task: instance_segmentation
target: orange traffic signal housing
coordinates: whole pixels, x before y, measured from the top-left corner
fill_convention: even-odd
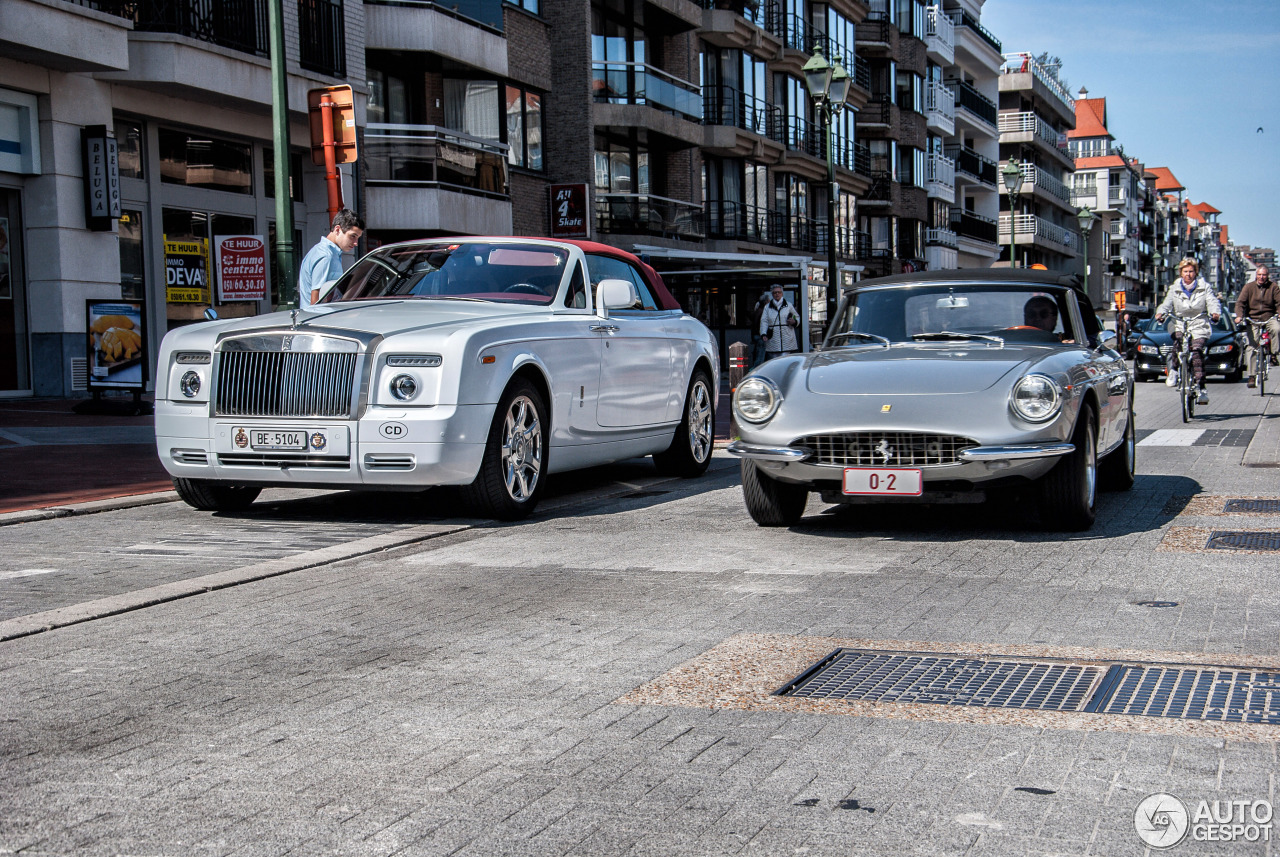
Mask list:
[[[308,90],[308,98],[312,160],[316,166],[325,166],[325,145],[331,141],[326,140],[324,115],[326,111],[330,114],[334,163],[338,165],[355,162],[357,158],[356,128],[352,89],[348,84]]]

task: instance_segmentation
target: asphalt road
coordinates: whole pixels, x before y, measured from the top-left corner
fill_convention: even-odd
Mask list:
[[[1136,825],[1154,818],[1147,796],[1164,793],[1181,800],[1191,829],[1170,854],[1273,854],[1272,823],[1243,825],[1234,842],[1194,841],[1231,832],[1192,824],[1201,802],[1243,801],[1246,813],[1279,801],[1280,615],[1275,551],[1206,549],[1211,534],[1280,532],[1280,513],[1227,511],[1230,499],[1280,500],[1273,465],[1276,406],[1240,385],[1211,384],[1213,402],[1192,427],[1182,425],[1171,390],[1149,383],[1138,388],[1139,478],[1131,493],[1104,495],[1092,532],[1050,536],[1017,504],[925,509],[830,509],[813,500],[801,525],[784,531],[755,528],[742,506],[736,463],[719,455],[701,480],[664,481],[643,461],[562,477],[533,520],[505,527],[454,517],[447,493],[381,496],[271,491],[245,516],[208,515],[174,502],[0,527],[0,854],[47,855],[594,855],[1143,854]],[[1164,664],[1247,672],[1257,723],[940,704],[898,699],[848,703],[777,697],[772,692],[838,647],[966,660],[1065,663],[1106,671],[1111,664]]]

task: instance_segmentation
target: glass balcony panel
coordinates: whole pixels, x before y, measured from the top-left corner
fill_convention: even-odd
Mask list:
[[[705,214],[702,207],[694,203],[647,194],[596,193],[595,202],[596,226],[601,233],[648,234],[699,240],[706,236]]]
[[[596,100],[619,104],[646,104],[701,122],[703,118],[703,100],[700,88],[695,84],[685,81],[647,64],[622,62],[594,62],[593,67],[593,90]]]
[[[431,126],[370,124],[366,127],[363,159],[366,169],[366,181],[372,184],[391,185],[441,185],[485,195],[509,196],[507,149],[506,145]]]

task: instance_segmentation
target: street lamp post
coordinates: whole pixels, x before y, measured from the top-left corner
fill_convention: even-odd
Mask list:
[[[1015,159],[1011,158],[1001,170],[1003,182],[1010,199],[1010,269],[1016,267],[1016,227],[1017,203],[1020,193],[1022,178],[1021,164]]]
[[[823,57],[821,45],[816,45],[813,54],[802,68],[807,88],[817,110],[823,117],[823,141],[828,174],[827,271],[827,287],[826,313],[828,323],[833,319],[839,294],[840,279],[838,273],[836,230],[838,188],[836,184],[832,126],[836,115],[844,106],[849,89],[850,77],[838,60],[832,65]]]
[[[1085,206],[1079,210],[1077,217],[1082,236],[1083,256],[1084,291],[1088,296],[1089,252],[1089,235],[1095,219],[1095,215],[1089,207]]]

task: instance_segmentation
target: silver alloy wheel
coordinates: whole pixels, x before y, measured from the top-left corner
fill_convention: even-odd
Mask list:
[[[712,411],[709,390],[705,382],[699,379],[694,385],[689,395],[687,420],[689,437],[690,450],[694,459],[699,462],[704,461],[710,453],[713,443]]]
[[[1086,428],[1085,435],[1085,463],[1086,495],[1089,509],[1093,508],[1096,502],[1097,474],[1096,439],[1093,432]]]
[[[541,472],[542,452],[542,429],[535,406],[527,396],[521,395],[512,400],[504,419],[501,457],[504,481],[508,495],[517,502],[525,502],[533,496]]]

